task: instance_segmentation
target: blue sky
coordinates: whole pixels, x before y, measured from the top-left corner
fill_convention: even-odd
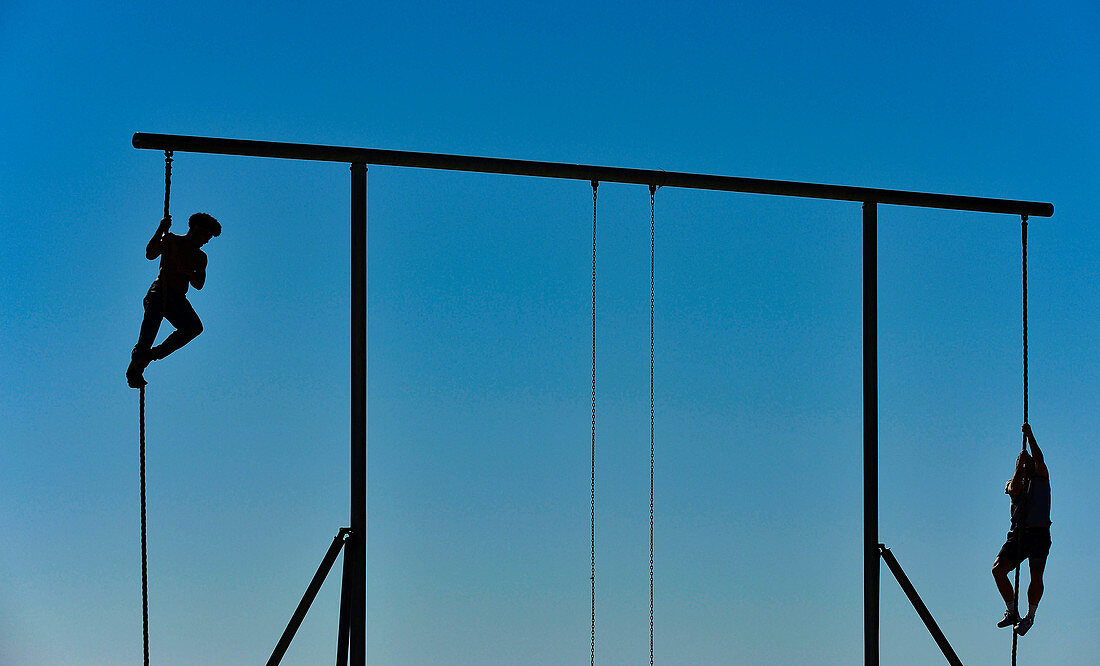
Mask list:
[[[99,4],[14,1],[0,9],[0,117],[6,130],[0,162],[0,377],[0,663],[23,665],[133,663],[142,658],[136,396],[122,378],[155,266],[142,257],[161,210],[163,158],[129,146],[134,131],[334,144],[674,170],[1050,201],[1057,213],[1030,225],[1031,419],[1052,471],[1054,543],[1036,628],[1021,642],[1021,662],[1087,664],[1098,661],[1095,494],[1098,379],[1095,212],[1100,10],[1086,2],[945,5],[629,3],[336,4],[321,10],[288,3]],[[369,472],[368,650],[370,664],[583,663],[588,657],[590,265],[591,204],[588,183],[373,167],[369,175]],[[656,657],[659,664],[850,664],[862,658],[860,216],[857,204],[664,189],[657,193],[656,454]],[[347,523],[349,231],[347,166],[183,154],[174,162],[173,209],[178,221],[198,209],[216,214],[226,231],[211,243],[208,286],[190,297],[207,330],[188,347],[148,370],[150,617],[155,664],[238,663],[265,660],[336,529]],[[989,569],[1008,524],[1003,486],[1019,444],[1021,390],[1019,221],[1007,216],[883,207],[880,212],[881,532],[966,664],[1002,663],[1010,651]],[[649,195],[644,187],[604,184],[599,195],[597,661],[636,665],[648,656]],[[882,663],[937,663],[940,655],[887,571],[882,572]],[[327,584],[283,663],[311,664],[335,658],[336,579]]]

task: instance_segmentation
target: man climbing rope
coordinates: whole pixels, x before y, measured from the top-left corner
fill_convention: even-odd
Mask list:
[[[137,343],[132,350],[131,360],[126,372],[127,384],[133,388],[139,388],[147,384],[142,374],[151,361],[162,359],[189,342],[202,332],[202,323],[186,297],[188,286],[202,290],[206,280],[207,256],[200,248],[212,238],[221,235],[221,225],[214,217],[206,213],[196,213],[189,218],[189,230],[183,237],[170,233],[171,215],[165,215],[146,248],[146,258],[151,261],[161,257],[159,272],[143,300],[144,314]],[[167,319],[176,329],[160,345],[152,346],[163,319]]]
[[[1004,618],[996,625],[1001,628],[1013,625],[1015,633],[1023,637],[1032,626],[1036,610],[1044,591],[1043,574],[1051,543],[1050,530],[1050,514],[1051,494],[1048,470],[1029,423],[1021,427],[1032,452],[1022,451],[1018,457],[1014,474],[1007,483],[1005,491],[1011,498],[1011,529],[993,564],[992,573],[999,591],[1007,606]],[[1029,561],[1031,580],[1027,590],[1029,608],[1026,617],[1019,618],[1017,605],[1014,601],[1014,588],[1008,574],[1025,560]]]

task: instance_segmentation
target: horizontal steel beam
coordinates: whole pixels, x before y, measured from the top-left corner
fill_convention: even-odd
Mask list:
[[[1049,203],[798,182],[627,168],[363,148],[176,135],[135,133],[132,140],[135,148],[173,151],[407,167],[635,184],[861,202],[1044,217],[1052,216],[1055,208]]]

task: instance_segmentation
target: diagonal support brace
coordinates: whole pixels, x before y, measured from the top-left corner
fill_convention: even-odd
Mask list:
[[[284,655],[329,572],[334,564],[336,558],[343,547],[350,533],[350,528],[341,528],[339,532],[334,538],[319,567],[278,642],[268,661],[266,666],[277,666]]]
[[[899,564],[889,549],[885,545],[880,543],[878,547],[881,556],[907,596],[947,660],[953,666],[962,666],[962,662],[956,654]]]

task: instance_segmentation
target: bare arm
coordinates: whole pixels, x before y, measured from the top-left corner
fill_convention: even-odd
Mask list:
[[[1005,494],[1012,496],[1020,494],[1024,489],[1024,472],[1021,466],[1017,466],[1010,480],[1006,483]]]
[[[148,260],[153,260],[160,256],[162,249],[162,241],[165,234],[167,234],[171,224],[171,216],[169,215],[162,219],[156,231],[147,245],[146,252],[146,256]]]
[[[1036,439],[1029,424],[1025,423],[1022,428],[1023,432],[1026,437],[1035,465],[1036,472],[1039,476],[1048,477],[1048,470],[1045,464],[1043,454],[1037,443]]]

